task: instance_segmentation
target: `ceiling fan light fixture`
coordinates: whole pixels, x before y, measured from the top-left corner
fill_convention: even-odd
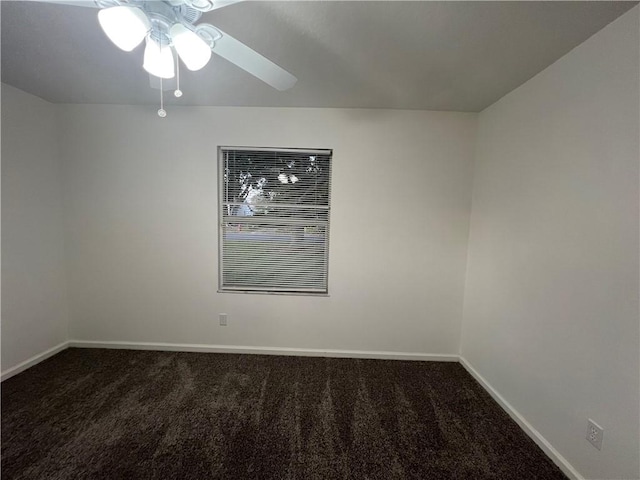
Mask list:
[[[144,11],[139,8],[130,6],[121,5],[103,9],[98,12],[98,20],[103,30],[109,39],[119,48],[125,51],[129,52],[139,45],[145,37],[147,33],[151,28],[151,24]]]
[[[149,73],[160,78],[169,79],[175,77],[174,64],[174,59],[171,47],[168,45],[162,45],[148,36],[147,39],[144,55],[143,68]]]
[[[175,48],[180,58],[188,69],[192,71],[197,71],[204,67],[210,60],[212,52],[210,46],[197,34],[180,23],[176,23],[170,30],[170,34]]]

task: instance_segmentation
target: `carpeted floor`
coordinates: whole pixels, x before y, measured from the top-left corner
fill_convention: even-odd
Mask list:
[[[426,479],[567,480],[558,469],[458,363],[388,361],[86,349],[70,349],[2,383],[2,479],[305,479]]]

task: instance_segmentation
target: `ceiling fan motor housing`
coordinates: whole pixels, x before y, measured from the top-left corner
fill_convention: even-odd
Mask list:
[[[179,23],[190,29],[195,30],[194,23],[202,16],[201,12],[187,5],[183,4],[175,6],[168,2],[160,1],[145,1],[140,3],[140,6],[146,13],[152,25],[152,28],[149,34],[152,39],[163,45],[171,44],[171,38],[169,31],[174,24]]]
[[[195,9],[189,6],[183,4],[179,8],[179,15],[184,21],[190,23],[188,24],[193,24],[201,18],[202,12]]]

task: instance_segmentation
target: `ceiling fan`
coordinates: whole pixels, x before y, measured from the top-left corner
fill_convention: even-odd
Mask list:
[[[283,91],[292,87],[297,81],[296,77],[238,40],[212,25],[204,23],[196,24],[204,12],[224,7],[243,0],[56,0],[39,0],[51,3],[78,5],[99,8],[98,21],[108,38],[120,49],[129,52],[145,41],[143,67],[153,78],[172,79],[179,73],[180,59],[186,68],[192,71],[200,70],[209,62],[212,52],[222,57],[278,90]],[[164,109],[161,86],[161,107],[157,114],[162,117],[167,116]],[[182,95],[178,85],[174,95],[178,97]]]

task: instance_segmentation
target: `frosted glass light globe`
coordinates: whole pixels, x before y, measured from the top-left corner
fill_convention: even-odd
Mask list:
[[[142,42],[147,33],[151,28],[151,24],[145,13],[139,8],[131,6],[126,6],[122,5],[103,9],[98,12],[98,20],[103,30],[109,39],[119,48],[127,52],[131,51]]]

